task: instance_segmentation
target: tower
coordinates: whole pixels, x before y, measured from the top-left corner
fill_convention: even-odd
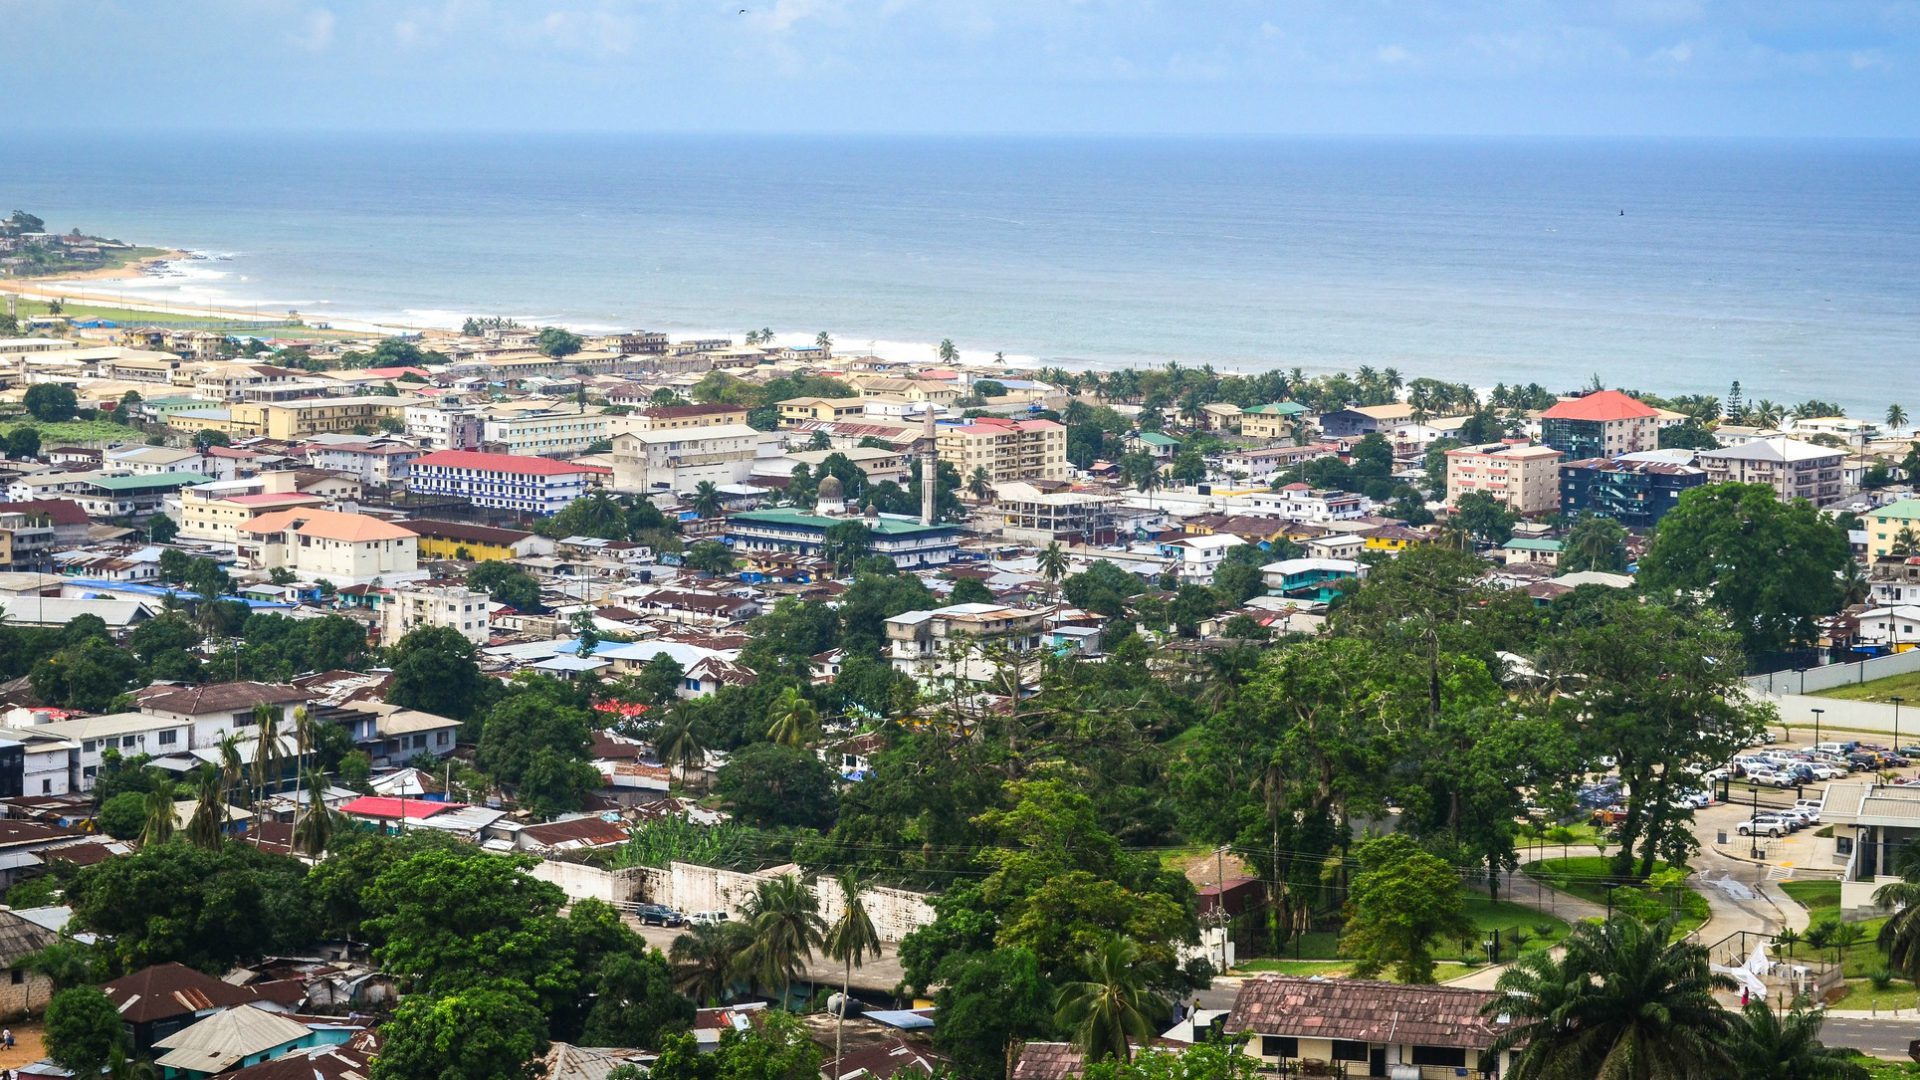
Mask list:
[[[933,406],[931,402],[924,402],[923,407],[924,422],[922,436],[921,469],[922,495],[921,524],[931,526],[934,522],[937,500],[938,471],[937,466],[937,450]]]

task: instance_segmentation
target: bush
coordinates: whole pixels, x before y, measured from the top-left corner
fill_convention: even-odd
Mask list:
[[[1875,990],[1884,991],[1890,988],[1894,981],[1895,975],[1887,966],[1881,966],[1870,972],[1868,978]]]

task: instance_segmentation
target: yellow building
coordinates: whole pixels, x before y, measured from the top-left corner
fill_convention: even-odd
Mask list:
[[[1297,425],[1301,423],[1307,411],[1305,407],[1293,402],[1278,402],[1254,406],[1241,410],[1239,417],[1241,434],[1246,438],[1259,439],[1278,439],[1291,437]]]
[[[615,419],[610,427],[610,434],[616,435],[634,431],[656,431],[747,424],[748,411],[744,406],[717,404],[662,405],[645,408]]]
[[[993,417],[981,417],[968,424],[939,426],[936,437],[938,458],[955,466],[964,482],[978,469],[984,469],[992,482],[1041,479],[1066,479],[1070,468],[1066,458],[1066,428],[1049,420],[1020,421]]]
[[[808,421],[836,421],[861,419],[865,416],[866,397],[838,398],[803,397],[784,400],[778,403],[781,427],[791,428]]]
[[[376,430],[383,419],[403,420],[406,406],[418,403],[420,399],[409,396],[363,396],[327,398],[272,403],[262,402],[236,402],[231,405],[229,433],[253,434],[283,440],[297,440],[311,435]]]
[[[553,543],[528,532],[467,523],[424,519],[403,521],[405,527],[419,536],[418,551],[420,559],[459,560],[477,562],[504,561],[552,551]]]
[[[224,543],[237,543],[242,527],[263,514],[281,510],[325,506],[329,500],[320,496],[301,493],[292,488],[293,472],[264,475],[243,481],[222,482],[183,490],[181,496],[180,537]]]
[[[1403,526],[1389,525],[1375,529],[1363,534],[1363,547],[1365,551],[1397,554],[1409,548],[1431,542],[1427,534]]]
[[[880,376],[868,376],[858,380],[857,388],[863,398],[890,397],[914,403],[930,403],[938,405],[952,405],[968,393],[967,389],[951,381]]]

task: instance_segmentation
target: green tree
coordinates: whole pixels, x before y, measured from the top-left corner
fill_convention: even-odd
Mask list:
[[[231,436],[222,431],[211,429],[202,429],[195,433],[192,439],[192,444],[195,449],[203,452],[212,446],[229,446],[231,442]]]
[[[1580,519],[1569,532],[1559,556],[1557,568],[1562,574],[1584,571],[1598,571],[1612,573],[1625,573],[1628,565],[1625,529],[1612,519],[1591,516]]]
[[[1710,973],[1707,948],[1688,942],[1672,942],[1670,924],[1647,925],[1627,916],[1618,916],[1603,924],[1580,923],[1566,940],[1562,957],[1545,952],[1526,953],[1503,973],[1496,984],[1501,994],[1482,1009],[1486,1017],[1507,1016],[1512,1022],[1494,1041],[1489,1053],[1515,1052],[1508,1075],[1515,1080],[1554,1080],[1577,1077],[1610,1080],[1680,1080],[1688,1077],[1730,1075],[1726,1037],[1733,1017],[1714,1000],[1714,992],[1735,988],[1732,979]]]
[[[1397,833],[1360,843],[1354,850],[1359,867],[1350,884],[1346,925],[1342,938],[1343,946],[1359,959],[1354,972],[1365,979],[1390,966],[1399,982],[1432,983],[1434,979],[1433,945],[1436,939],[1465,937],[1473,928],[1465,913],[1465,897],[1458,874],[1444,861],[1422,850],[1413,839]]]
[[[1062,581],[1065,577],[1068,563],[1065,551],[1057,541],[1053,541],[1040,551],[1036,558],[1037,568],[1044,579],[1058,591]]]
[[[695,488],[692,506],[698,516],[704,519],[715,517],[719,514],[724,504],[722,495],[717,486],[711,481],[700,481]]]
[[[1789,1013],[1776,1013],[1765,1001],[1752,1001],[1733,1016],[1727,1040],[1733,1075],[1750,1080],[1869,1080],[1869,1071],[1853,1061],[1853,1051],[1825,1047],[1818,1038],[1825,1017],[1822,1010],[1795,1006]]]
[[[831,564],[838,575],[849,575],[858,561],[871,553],[873,548],[872,531],[863,520],[845,520],[831,525],[825,531],[819,556]]]
[[[951,604],[980,603],[993,604],[997,599],[981,580],[973,578],[962,578],[956,581],[947,599]]]
[[[1659,449],[1682,449],[1711,450],[1719,448],[1719,441],[1706,426],[1696,421],[1691,421],[1663,428],[1658,433],[1657,441]]]
[[[977,502],[984,502],[995,493],[990,474],[984,466],[976,466],[968,476],[966,483],[966,490]]]
[[[115,698],[130,688],[139,676],[139,663],[133,655],[116,647],[104,638],[91,637],[60,650],[36,664],[29,675],[36,698],[46,703],[89,712],[107,712]]]
[[[1041,975],[1036,957],[1024,948],[990,949],[953,956],[942,968],[941,986],[935,998],[941,1019],[932,1036],[936,1047],[953,1058],[957,1073],[968,1080],[999,1080],[1007,1074],[1007,1048],[1021,1040],[1053,1035],[1054,992]]]
[[[478,716],[496,695],[496,686],[479,671],[473,644],[453,627],[421,626],[407,633],[389,650],[393,674],[386,696],[387,702],[437,715],[463,720]]]
[[[37,383],[27,388],[22,403],[27,412],[35,418],[48,423],[57,423],[72,419],[77,411],[77,397],[72,387],[57,383]]]
[[[241,844],[227,844],[211,850],[180,843],[158,843],[78,872],[66,893],[77,926],[111,939],[116,966],[127,971],[170,960],[209,970],[224,970],[242,957],[282,954],[312,940],[316,927],[305,889],[306,867],[298,861]]]
[[[389,865],[363,888],[361,900],[371,914],[365,930],[380,942],[374,953],[377,963],[401,980],[412,993],[429,996],[452,993],[496,979],[559,992],[569,980],[559,920],[553,918],[567,898],[556,886],[531,878],[525,871],[529,861],[482,852],[429,849],[414,852]]]
[[[7,433],[5,440],[5,455],[16,460],[29,460],[37,457],[41,448],[41,438],[37,429],[30,426],[20,426]]]
[[[752,930],[741,922],[700,924],[676,937],[669,948],[674,990],[701,1004],[717,1004],[725,997],[738,969],[738,958],[752,936]]]
[[[840,891],[841,914],[826,933],[823,944],[826,955],[844,964],[841,1008],[835,1010],[835,1061],[842,1060],[844,1019],[850,1000],[850,981],[853,967],[863,966],[868,954],[878,958],[883,952],[879,937],[865,906],[863,895],[863,881],[856,871],[845,871],[836,878]]]
[[[711,540],[703,540],[692,545],[683,556],[684,565],[702,574],[716,577],[731,573],[735,568],[735,560],[730,549],[723,543]]]
[[[580,336],[558,327],[544,327],[536,334],[535,343],[538,350],[547,356],[558,359],[578,353],[583,348],[583,342]]]
[[[170,840],[175,830],[176,818],[174,803],[175,794],[170,784],[163,783],[150,790],[143,798],[143,820],[140,838],[143,847],[152,847]]]
[[[1813,642],[1816,632],[1815,620],[1838,609],[1842,596],[1838,575],[1851,557],[1846,535],[1805,500],[1783,505],[1767,484],[1715,484],[1689,490],[1661,521],[1639,569],[1640,586],[1652,596],[1703,594],[1730,619],[1750,655],[1772,652]]]
[[[1470,492],[1460,496],[1448,520],[1449,525],[1483,546],[1497,546],[1505,544],[1511,537],[1517,517],[1507,506],[1483,492]]]
[[[1898,403],[1893,403],[1888,406],[1885,416],[1885,423],[1889,431],[1895,431],[1907,425],[1908,416],[1903,407]]]
[[[404,998],[389,1022],[381,1027],[382,1044],[371,1070],[372,1080],[454,1080],[531,1080],[534,1074],[531,1064],[547,1047],[547,1020],[526,988],[498,980],[488,980],[454,989],[442,996],[414,995]]]
[[[1167,1005],[1144,983],[1139,946],[1129,939],[1112,935],[1083,959],[1084,978],[1061,985],[1057,998],[1056,1023],[1072,1032],[1072,1040],[1089,1064],[1112,1059],[1131,1061],[1133,1043],[1147,1044],[1156,1036],[1167,1017]]]
[[[585,1022],[581,1043],[588,1046],[649,1047],[658,1045],[661,1035],[688,1030],[695,1016],[694,1003],[674,990],[672,970],[664,956],[657,950],[617,952],[604,959],[597,974],[594,1001]]]
[[[832,769],[815,754],[802,748],[770,743],[756,743],[735,751],[715,776],[715,790],[727,803],[736,820],[755,827],[774,828],[802,827],[829,828],[834,819],[834,792],[837,779]]]
[[[767,737],[771,742],[787,747],[803,747],[817,737],[819,724],[818,712],[810,701],[794,686],[783,690],[772,706]]]
[[[660,759],[667,767],[679,769],[682,784],[690,783],[704,766],[706,750],[697,727],[691,716],[677,710],[668,715],[654,734],[653,742]]]
[[[125,791],[104,802],[96,816],[95,822],[100,830],[117,839],[128,840],[138,838],[144,829],[146,814],[146,796],[140,792]]]
[[[1109,1060],[1088,1066],[1083,1074],[1088,1080],[1254,1080],[1265,1075],[1259,1058],[1243,1051],[1234,1039],[1199,1042],[1179,1050],[1156,1047],[1146,1049],[1131,1062]]]
[[[541,600],[541,586],[534,577],[519,567],[504,561],[489,561],[478,564],[468,573],[466,583],[469,588],[485,591],[493,602],[506,605],[525,613],[539,613],[545,610]]]
[[[781,986],[779,1002],[783,1008],[791,1004],[791,985],[822,942],[823,923],[818,913],[818,899],[811,889],[794,874],[787,874],[761,881],[746,905],[745,916],[754,936],[738,957],[742,973],[762,987]]]
[[[950,365],[956,363],[959,358],[959,352],[951,339],[943,339],[936,348],[936,355],[939,362]]]
[[[124,1054],[127,1048],[126,1028],[114,1003],[99,990],[88,987],[75,987],[56,994],[47,1007],[44,1023],[44,1041],[50,1059],[76,1075],[98,1074],[117,1053]]]

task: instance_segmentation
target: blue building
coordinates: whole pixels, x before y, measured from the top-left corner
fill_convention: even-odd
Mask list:
[[[1593,458],[1564,462],[1560,468],[1560,511],[1569,518],[1590,515],[1610,518],[1629,528],[1652,528],[1673,507],[1684,492],[1707,483],[1706,471],[1693,465],[1676,463],[1667,451],[1651,454]]]

